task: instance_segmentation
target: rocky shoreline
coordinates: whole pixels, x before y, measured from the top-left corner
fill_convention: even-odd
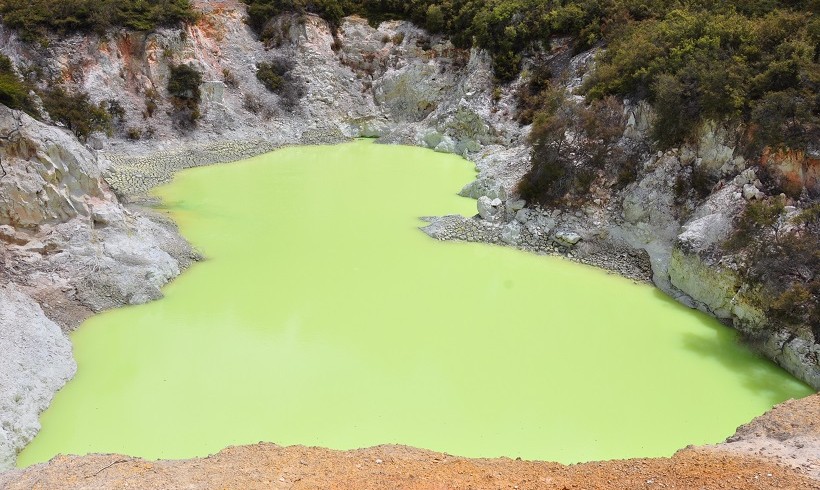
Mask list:
[[[55,38],[47,47],[28,45],[0,25],[0,50],[17,65],[39,70],[103,101],[115,95],[130,125],[111,137],[95,134],[85,146],[64,129],[42,123],[0,106],[0,304],[26,303],[31,310],[33,333],[19,343],[19,317],[0,311],[0,350],[19,353],[21,368],[0,364],[0,469],[12,467],[15,455],[40,430],[37,418],[58,388],[73,375],[73,361],[63,342],[53,341],[55,331],[69,332],[88,316],[106,309],[159,299],[162,287],[199,257],[167,219],[140,206],[157,204],[146,192],[183,168],[241,160],[289,144],[332,144],[362,136],[462,155],[475,163],[479,175],[460,192],[477,200],[477,217],[433,217],[424,231],[436,239],[480,241],[546,254],[557,254],[641,281],[649,280],[679,302],[704,311],[742,331],[758,331],[766,320],[759,308],[745,297],[728,269],[706,260],[706,251],[729,236],[730,224],[749,200],[760,198],[756,177],[745,172],[728,133],[720,127],[705,127],[698,143],[654,155],[645,148],[653,116],[650,107],[627,103],[623,105],[625,128],[618,145],[634,151],[640,167],[635,181],[623,188],[601,185],[592,189],[589,201],[573,209],[544,209],[516,199],[515,187],[529,169],[528,127],[518,124],[516,91],[524,79],[496,88],[489,57],[479,50],[458,50],[447,40],[404,22],[384,22],[376,29],[359,17],[346,18],[336,34],[319,17],[282,16],[275,24],[283,40],[281,46],[265,47],[243,22],[245,6],[235,0],[194,3],[207,14],[195,25],[148,34],[122,31],[103,37],[92,34]],[[166,87],[171,64],[188,63],[203,72],[201,118],[196,129],[183,135],[174,128]],[[806,339],[777,333],[761,341],[761,351],[798,377],[820,390],[820,346]],[[675,178],[696,163],[733,176],[704,201],[690,202],[684,216],[675,208]],[[289,108],[256,79],[256,64],[279,56],[295,60],[292,76],[302,84],[303,96],[297,108]],[[569,44],[557,42],[545,56],[566,82],[567,93],[583,79],[594,52],[572,56]],[[60,370],[46,370],[44,359],[59,359]],[[148,99],[157,106],[150,116],[145,112]],[[134,141],[125,134],[145,135]],[[42,349],[35,357],[24,352]],[[17,301],[18,291],[28,299]]]

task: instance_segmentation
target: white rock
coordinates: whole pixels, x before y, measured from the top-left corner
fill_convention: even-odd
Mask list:
[[[500,199],[491,199],[486,196],[481,196],[477,202],[477,206],[478,212],[482,219],[492,222],[497,222],[503,218],[503,213],[500,207],[502,203]]]
[[[747,184],[743,186],[743,196],[746,200],[761,199],[765,196],[754,184]]]
[[[38,416],[49,404],[53,396],[76,372],[76,365],[72,357],[72,345],[57,325],[46,317],[39,305],[12,284],[0,287],[0,351],[2,358],[0,365],[0,470],[13,468],[17,453],[36,435],[40,428]]]
[[[579,234],[571,231],[557,231],[552,239],[558,244],[566,246],[573,246],[577,244],[582,238]]]
[[[726,215],[719,213],[715,213],[694,220],[688,223],[683,226],[683,232],[678,236],[678,240],[692,250],[703,250],[714,244],[725,240],[731,230],[731,221]]]
[[[512,245],[519,244],[522,230],[521,224],[517,221],[512,221],[506,224],[502,229],[501,236],[502,241],[506,243]]]

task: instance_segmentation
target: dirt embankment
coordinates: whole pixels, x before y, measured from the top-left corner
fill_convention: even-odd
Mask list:
[[[228,448],[211,457],[179,461],[151,461],[116,455],[60,456],[47,463],[21,471],[0,475],[0,487],[10,490],[25,489],[101,489],[124,488],[157,489],[177,488],[196,489],[264,489],[283,488],[374,489],[391,488],[412,489],[465,488],[558,489],[768,489],[820,490],[820,394],[802,400],[786,402],[741,428],[728,442],[717,446],[683,449],[670,458],[637,459],[587,463],[575,465],[505,459],[467,459],[404,446],[391,445],[347,451],[297,446],[285,447],[262,443],[256,445]]]

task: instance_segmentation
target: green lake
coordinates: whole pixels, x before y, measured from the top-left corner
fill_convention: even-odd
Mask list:
[[[438,242],[418,230],[421,215],[475,214],[475,201],[455,195],[474,175],[473,165],[460,158],[422,149],[357,142],[331,147],[292,147],[234,164],[191,169],[157,191],[189,240],[208,257],[165,288],[165,300],[95,315],[72,335],[79,371],[42,416],[43,430],[18,458],[20,467],[44,461],[59,453],[115,452],[150,458],[184,458],[215,453],[225,446],[265,441],[346,449],[397,442],[465,456],[503,456],[571,462],[642,456],[667,456],[687,444],[717,443],[779,401],[812,393],[808,387],[738,345],[732,331],[704,315],[673,302],[653,288],[571,262],[490,245]]]

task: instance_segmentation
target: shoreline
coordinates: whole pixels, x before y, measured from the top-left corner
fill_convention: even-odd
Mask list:
[[[38,471],[45,471],[52,466],[69,465],[83,465],[85,460],[99,461],[106,463],[100,466],[110,465],[97,474],[108,473],[108,468],[112,468],[120,465],[124,467],[128,466],[134,468],[154,467],[157,465],[183,466],[187,463],[195,462],[192,464],[200,465],[196,462],[203,461],[208,464],[225,457],[226,454],[232,454],[243,451],[257,451],[263,454],[271,450],[276,451],[300,451],[304,448],[300,446],[294,446],[286,448],[281,448],[273,444],[267,443],[254,446],[250,446],[230,447],[222,450],[217,455],[204,458],[196,458],[189,460],[177,460],[150,462],[136,458],[125,456],[101,456],[97,455],[79,456],[62,456],[48,463],[42,463],[19,471],[19,469],[4,473],[0,473],[0,483],[3,483],[2,477],[6,477],[10,485],[14,484],[11,476],[18,477],[22,477],[27,474]],[[156,155],[147,155],[140,157],[130,157],[132,162],[158,161],[162,162],[167,161],[180,161],[179,155],[191,155],[190,158],[196,158],[196,155],[201,155],[210,147],[222,147],[229,143],[214,143],[213,146],[209,145],[204,145],[194,150],[187,148],[161,158],[157,158]],[[211,157],[213,160],[208,163],[201,163],[197,165],[181,165],[166,174],[169,179],[172,178],[175,172],[181,170],[195,166],[212,165],[224,163],[229,163],[254,156],[263,154],[285,146],[293,146],[291,145],[278,145],[271,149],[254,153],[252,156],[242,152],[242,158],[234,159],[229,157],[225,157],[224,152],[218,152]],[[617,465],[618,463],[629,464],[637,460],[614,460],[610,462],[589,462],[566,466],[555,463],[543,462],[532,462],[543,464],[545,468],[554,466],[568,468],[583,468],[590,467],[601,464],[608,464]],[[364,452],[382,451],[384,447],[394,447],[392,446],[378,446],[374,448],[362,449],[357,449],[346,451],[335,451],[318,448],[312,448],[311,451],[320,452],[338,453],[338,457],[347,458],[351,456],[343,456]],[[483,458],[477,459],[453,457],[446,455],[442,455],[446,458],[450,458],[454,461],[458,462],[487,461],[491,463],[499,461],[510,461],[508,458],[488,459]],[[441,458],[437,454],[422,449],[408,448],[404,446],[396,446],[401,451],[408,451],[412,453],[421,453],[425,458],[427,454],[432,454],[431,458],[436,460]],[[650,466],[656,463],[664,466],[668,462],[674,462],[677,455],[670,458],[653,458],[640,461],[649,461]],[[518,247],[512,247],[525,251],[542,255],[565,256],[559,252],[550,253],[545,251],[540,253],[536,251],[525,249]],[[245,153],[252,143],[247,142],[245,143],[239,143],[235,146]],[[149,205],[147,206],[131,201],[140,208],[149,212],[155,212]],[[811,395],[799,401],[807,402],[819,399],[817,395]],[[693,449],[689,446],[680,450],[677,454],[683,452],[688,456]],[[760,461],[773,461],[778,457],[776,451],[773,455],[768,455],[769,459]],[[564,257],[569,260],[588,265],[595,265],[584,262],[580,260]],[[509,246],[509,244],[493,242],[483,242],[493,245]],[[753,448],[747,452],[756,452],[760,449]],[[820,474],[811,476],[816,479],[820,479]],[[221,162],[216,160],[222,157],[227,159]],[[466,220],[473,220],[477,218],[467,218],[461,217]],[[771,443],[762,447],[771,448]],[[67,471],[64,466],[63,469],[54,471]],[[610,271],[608,273],[617,273],[617,271]],[[636,279],[625,276],[626,278],[635,280]],[[301,143],[295,143],[292,145],[298,145]],[[647,279],[645,282],[652,282]],[[741,487],[744,488],[754,488],[752,487]],[[468,159],[471,163],[476,163]],[[49,488],[47,484],[44,488]],[[253,148],[259,148],[259,145]],[[728,443],[722,443],[723,446]],[[19,488],[11,486],[10,488]],[[270,456],[263,456],[267,458]]]
[[[816,394],[803,399],[784,402],[740,428],[726,442],[712,446],[686,447],[667,458],[644,458],[590,462],[564,465],[558,463],[504,458],[464,458],[406,446],[386,445],[344,451],[302,446],[283,447],[270,443],[228,447],[211,456],[181,460],[149,460],[119,455],[57,456],[48,462],[0,474],[0,486],[10,490],[36,488],[47,489],[109,489],[133,485],[147,490],[177,487],[183,483],[194,489],[347,488],[577,488],[597,489],[652,488],[720,488],[733,490],[798,488],[803,489],[820,489],[820,463],[815,459],[820,443],[820,395]]]
[[[157,203],[156,199],[149,195],[151,190],[171,181],[176,172],[195,167],[227,164],[258,156],[283,148],[293,146],[326,145],[331,146],[355,141],[361,137],[342,138],[330,133],[323,138],[314,135],[306,142],[278,143],[262,140],[227,140],[209,143],[197,143],[173,152],[159,151],[139,156],[128,156],[121,153],[100,152],[101,156],[112,163],[104,173],[105,180],[124,203],[136,205],[144,209],[152,210]],[[501,225],[483,220],[478,212],[472,216],[451,215],[418,217],[429,224],[419,229],[436,240],[474,242],[507,247],[538,255],[561,257],[572,262],[592,266],[633,281],[653,285],[651,265],[647,253],[626,246],[610,250],[600,249],[580,254],[573,249],[573,245],[557,243],[547,237],[531,237],[526,243],[516,244],[506,243],[502,236],[503,230]],[[381,142],[378,138],[372,138],[375,144],[399,145],[433,150],[422,146],[391,142]],[[477,168],[478,163],[467,155],[459,156]],[[467,235],[463,229],[464,225],[473,228],[474,233]],[[533,211],[548,216],[548,212],[539,208]],[[464,187],[475,184],[475,180]]]

